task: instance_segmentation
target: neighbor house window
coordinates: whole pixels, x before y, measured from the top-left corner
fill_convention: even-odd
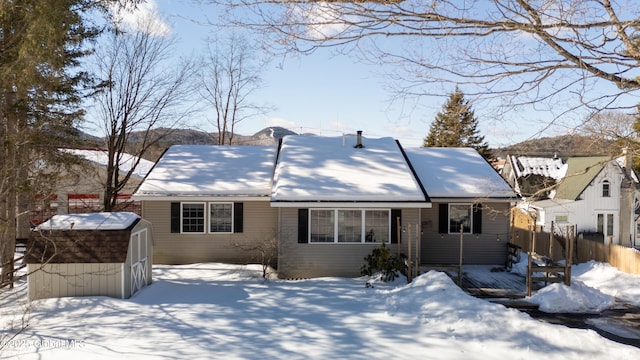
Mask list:
[[[182,203],[181,206],[181,232],[186,233],[205,233],[205,203]]]
[[[602,197],[610,197],[610,184],[608,180],[604,180],[602,184]]]
[[[614,228],[614,214],[597,214],[597,232],[603,233],[605,237],[606,236],[612,236]]]
[[[310,242],[315,243],[332,243],[336,242],[341,243],[390,242],[390,210],[337,209],[312,209],[309,211],[310,229]]]
[[[100,194],[68,194],[68,213],[89,213],[99,211],[102,209],[103,204],[100,198]]]
[[[233,203],[209,203],[209,231],[212,233],[232,233],[233,227]]]
[[[471,233],[472,225],[472,204],[449,204],[449,233]]]

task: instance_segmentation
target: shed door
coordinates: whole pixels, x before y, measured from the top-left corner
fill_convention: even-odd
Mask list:
[[[131,235],[130,247],[131,261],[131,296],[139,290],[146,286],[148,282],[147,276],[149,263],[148,258],[148,240],[147,238],[148,234],[147,229],[143,229]]]

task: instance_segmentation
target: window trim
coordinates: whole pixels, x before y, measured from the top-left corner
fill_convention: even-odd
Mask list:
[[[207,233],[212,234],[233,234],[234,232],[235,226],[234,222],[235,218],[235,204],[232,202],[208,202],[207,207],[208,213],[207,211],[208,218],[206,222],[207,226]],[[231,205],[230,224],[230,232],[225,232],[211,231],[212,218],[211,215],[211,207],[214,205]]]
[[[377,244],[381,243],[377,241],[373,242],[366,242],[366,215],[368,211],[383,211],[388,213],[388,223],[387,225],[388,231],[386,244],[392,244],[392,209],[388,208],[309,208],[307,216],[308,225],[307,228],[307,243],[312,244]],[[339,211],[360,211],[361,214],[360,225],[361,232],[360,236],[361,238],[359,242],[351,242],[339,241],[339,217],[338,215]],[[312,231],[312,211],[331,211],[333,215],[333,242],[312,241],[311,233]]]
[[[207,213],[208,207],[206,202],[180,202],[180,234],[207,234]],[[203,205],[203,232],[193,232],[184,230],[184,205]]]

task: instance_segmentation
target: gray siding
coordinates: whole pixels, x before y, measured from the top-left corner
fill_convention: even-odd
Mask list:
[[[465,234],[463,238],[463,264],[478,264],[501,265],[506,262],[507,246],[509,235],[509,217],[510,203],[484,203],[482,213],[482,234]],[[458,264],[460,251],[460,234],[442,234],[438,233],[439,215],[439,203],[434,203],[432,209],[422,209],[422,226],[421,259],[422,264]]]
[[[361,267],[364,263],[364,257],[380,244],[346,244],[298,243],[298,208],[281,208],[280,218],[281,234],[279,246],[278,273],[281,278],[304,278],[329,276],[350,277],[359,276]],[[419,221],[419,209],[402,209],[402,227],[411,224],[414,229]],[[400,252],[406,253],[408,232],[403,232],[401,236],[401,244],[389,244],[392,252],[397,252],[400,245]]]
[[[154,244],[153,261],[159,264],[183,264],[203,262],[220,262],[244,264],[257,262],[256,251],[250,250],[258,244],[263,243],[276,236],[277,216],[277,209],[271,208],[269,201],[253,202],[244,202],[243,211],[244,224],[242,233],[226,234],[190,234],[170,233],[170,201],[143,201],[142,208],[143,218],[152,223]]]

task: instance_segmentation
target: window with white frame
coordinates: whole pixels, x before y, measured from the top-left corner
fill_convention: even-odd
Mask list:
[[[205,203],[181,203],[181,232],[186,233],[205,233]]]
[[[449,204],[449,233],[471,233],[472,229],[472,204]]]
[[[334,242],[335,232],[335,221],[334,210],[310,210],[310,242]]]
[[[233,203],[209,203],[209,232],[214,233],[233,233]]]
[[[309,214],[310,225],[309,230],[310,242],[315,243],[355,243],[390,242],[390,209],[375,210],[353,209],[310,209]]]
[[[365,242],[371,242],[390,243],[390,214],[388,210],[365,210]]]

